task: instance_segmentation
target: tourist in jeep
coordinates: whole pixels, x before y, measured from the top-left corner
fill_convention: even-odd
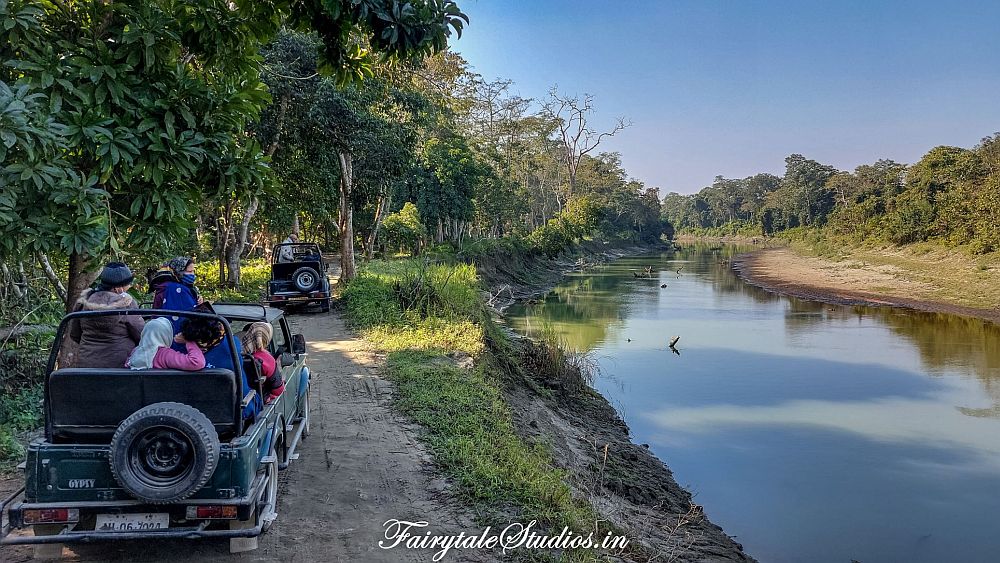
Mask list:
[[[198,331],[200,327],[194,326],[189,322],[185,323],[185,332],[174,334],[171,322],[165,318],[156,318],[146,323],[140,343],[132,353],[125,365],[133,370],[154,369],[174,369],[186,371],[197,371],[206,367],[206,359],[196,339],[202,336]],[[176,343],[184,347],[184,353],[171,348],[172,343]]]
[[[261,372],[265,379],[263,386],[265,404],[269,404],[284,391],[284,383],[280,371],[276,369],[276,360],[269,352],[268,346],[273,336],[273,328],[269,322],[255,322],[247,325],[239,335],[244,353],[248,354],[260,362]]]
[[[83,368],[116,368],[121,367],[140,340],[144,325],[142,318],[136,315],[116,315],[76,319],[71,323],[70,336],[79,346],[75,367]],[[87,290],[74,306],[73,311],[95,311],[121,309],[136,309],[140,306],[128,292],[135,278],[127,265],[121,262],[109,262],[102,271],[96,289]]]
[[[170,310],[181,311],[192,311],[204,301],[194,284],[196,279],[194,258],[188,257],[177,257],[170,260],[166,265],[172,275],[172,279],[164,279],[164,275],[154,276],[162,280],[156,288],[152,307]],[[175,315],[171,320],[175,333],[180,332],[184,320]]]
[[[277,261],[281,263],[286,263],[294,261],[294,254],[292,246],[281,246],[279,250],[279,256]],[[297,243],[299,239],[298,235],[293,232],[282,242],[282,245],[289,245]]]
[[[241,376],[243,397],[247,395],[254,388],[242,367],[233,365],[233,355],[229,343],[229,339],[225,338],[226,330],[220,321],[202,318],[190,318],[185,325],[192,331],[197,331],[199,345],[204,350],[205,366],[210,369],[228,369]],[[243,408],[243,419],[253,419],[263,406],[261,397],[256,397]],[[236,338],[235,342],[237,357],[242,357],[242,351],[240,340]],[[197,309],[207,312],[211,312],[211,306],[207,303]]]
[[[171,275],[172,279],[167,277],[162,269],[153,277],[157,282],[152,307],[183,311],[192,310],[203,301],[195,285],[196,279],[194,259],[190,257],[177,257],[172,259],[165,265]]]

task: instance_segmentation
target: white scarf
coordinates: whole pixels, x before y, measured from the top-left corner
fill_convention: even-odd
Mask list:
[[[140,342],[132,352],[126,365],[134,370],[149,369],[153,367],[153,360],[160,347],[169,347],[174,339],[173,327],[168,319],[160,317],[146,323],[141,334]]]

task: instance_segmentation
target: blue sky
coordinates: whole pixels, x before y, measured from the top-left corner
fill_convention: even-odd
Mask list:
[[[884,157],[911,164],[936,145],[971,146],[1000,128],[1000,2],[688,0],[666,1],[520,0],[458,0],[472,22],[454,46],[486,79],[511,78],[519,95],[539,99],[555,84],[562,92],[595,95],[596,124],[609,126],[621,115],[634,124],[600,149],[620,152],[629,174],[661,190],[691,193],[711,183],[714,176],[743,177],[763,171],[781,174],[786,156],[796,152],[846,171]]]

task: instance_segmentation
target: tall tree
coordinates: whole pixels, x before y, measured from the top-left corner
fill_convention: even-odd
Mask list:
[[[452,31],[460,32],[467,19],[451,0],[394,0],[288,1],[266,4],[244,0],[193,0],[181,3],[158,0],[88,1],[59,3],[36,0],[0,1],[0,81],[10,93],[7,109],[31,112],[17,132],[6,134],[3,164],[5,193],[0,205],[0,233],[19,241],[27,233],[26,250],[60,250],[69,257],[68,307],[93,279],[95,257],[152,248],[186,233],[200,201],[213,195],[240,199],[242,190],[260,190],[267,178],[262,148],[245,133],[247,121],[255,119],[269,98],[259,78],[258,49],[285,22],[295,27],[315,30],[322,39],[321,64],[343,82],[368,75],[377,60],[427,54],[443,49]],[[34,140],[48,135],[43,151],[35,151]]]
[[[583,158],[595,150],[605,138],[613,136],[630,125],[624,118],[619,118],[611,129],[600,133],[587,122],[593,112],[593,95],[587,94],[581,97],[560,94],[556,88],[552,88],[542,110],[542,115],[554,123],[557,130],[557,139],[560,144],[562,160],[568,175],[570,196],[575,192],[578,169]]]

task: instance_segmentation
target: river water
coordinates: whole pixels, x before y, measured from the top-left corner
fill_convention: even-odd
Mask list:
[[[646,443],[672,470],[677,481],[691,490],[708,515],[761,561],[928,561],[1000,561],[1000,329],[985,322],[953,316],[882,308],[836,306],[777,296],[743,283],[727,263],[741,248],[692,246],[680,251],[625,258],[587,272],[572,274],[539,304],[509,308],[508,321],[514,330],[531,335],[554,332],[571,348],[589,352],[602,369],[593,384],[623,415],[637,443]],[[672,336],[680,336],[676,354],[667,347]],[[633,276],[652,265],[651,279]]]

